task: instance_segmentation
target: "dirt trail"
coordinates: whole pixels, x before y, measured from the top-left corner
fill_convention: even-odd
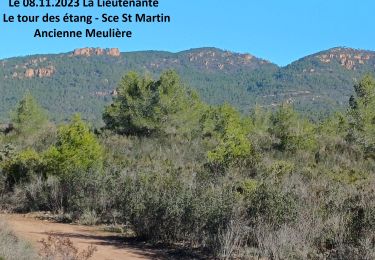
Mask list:
[[[51,234],[57,234],[69,238],[80,250],[85,249],[91,244],[97,247],[98,251],[94,255],[92,259],[95,260],[128,260],[163,259],[163,257],[157,252],[138,245],[126,243],[126,241],[117,234],[101,231],[93,227],[89,227],[76,225],[53,223],[36,219],[33,217],[18,215],[0,215],[0,218],[5,220],[10,226],[10,227],[19,237],[31,242],[36,248],[40,247],[39,241]]]

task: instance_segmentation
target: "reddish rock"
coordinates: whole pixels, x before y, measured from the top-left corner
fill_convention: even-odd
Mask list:
[[[94,49],[95,56],[96,55],[101,56],[105,54],[105,51],[104,50],[100,48],[98,48]]]
[[[117,48],[112,48],[107,51],[107,55],[115,57],[119,57],[120,55],[120,50]]]
[[[36,70],[36,74],[39,78],[50,77],[55,73],[55,67],[53,66],[48,66],[50,67],[40,68]]]
[[[27,69],[25,73],[25,77],[28,78],[33,78],[35,74],[35,73],[34,69]]]
[[[76,56],[89,56],[91,55],[91,51],[90,48],[80,48],[82,49],[78,49],[74,50],[73,55]]]

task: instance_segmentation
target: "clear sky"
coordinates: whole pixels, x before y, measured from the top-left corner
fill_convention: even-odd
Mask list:
[[[51,24],[46,25],[24,24],[3,24],[3,13],[18,14],[17,10],[8,8],[8,0],[0,0],[0,15],[1,13],[0,32],[1,45],[0,52],[0,58],[41,53],[56,53],[67,52],[80,47],[117,47],[124,51],[147,50],[165,50],[174,52],[199,47],[215,47],[243,53],[249,53],[281,65],[285,65],[301,57],[322,50],[338,46],[344,46],[363,49],[375,50],[375,24],[374,20],[375,0],[236,0],[232,1],[224,0],[160,0],[160,9],[143,11],[150,13],[164,13],[172,16],[172,22],[168,24],[145,24],[133,25],[125,24],[113,25],[111,27],[134,30],[134,37],[130,39],[34,39],[32,35],[36,26],[45,29],[71,29],[86,28],[86,25],[79,24],[66,26]],[[51,15],[59,13],[91,14],[98,16],[104,12],[119,14],[130,10],[112,9],[80,9],[76,10],[63,8],[58,11],[54,9],[50,10]],[[100,26],[96,24],[87,27],[105,28],[110,26]],[[43,14],[48,10],[38,10],[39,14]],[[24,13],[33,13],[26,10],[18,10]]]

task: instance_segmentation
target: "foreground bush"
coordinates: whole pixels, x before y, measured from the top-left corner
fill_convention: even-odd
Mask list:
[[[97,250],[97,248],[91,245],[86,250],[80,251],[73,245],[72,241],[68,238],[64,238],[57,236],[49,236],[48,238],[41,241],[42,247],[39,253],[40,257],[44,260],[87,260],[91,259],[94,254]]]

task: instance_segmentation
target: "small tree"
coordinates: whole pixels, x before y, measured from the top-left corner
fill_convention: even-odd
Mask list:
[[[355,142],[361,145],[364,149],[366,156],[375,159],[375,79],[370,75],[366,75],[359,83],[354,86],[356,96],[352,96],[350,99],[349,120],[349,129],[348,140]]]
[[[280,150],[295,152],[299,150],[308,150],[314,148],[316,144],[314,135],[313,131],[314,131],[313,125],[305,120],[301,119],[291,106],[288,104],[283,104],[271,117],[271,126],[269,132],[278,140],[277,144]]]
[[[24,134],[25,135],[30,134],[42,128],[48,121],[48,119],[45,112],[32,96],[29,92],[23,98],[18,104],[15,111],[12,113],[11,117],[14,129],[20,134]]]
[[[208,152],[208,158],[210,162],[216,165],[229,166],[246,163],[246,164],[253,163],[255,158],[255,153],[252,145],[247,136],[248,130],[245,123],[241,118],[239,112],[226,103],[225,105],[212,109],[204,116],[202,121],[203,129],[203,135],[213,137],[217,144],[215,148]]]

